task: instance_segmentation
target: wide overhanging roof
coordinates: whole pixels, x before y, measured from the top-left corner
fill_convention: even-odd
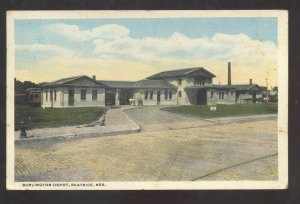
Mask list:
[[[176,87],[170,83],[164,80],[155,80],[146,79],[135,82],[131,81],[103,81],[105,80],[98,81],[104,84],[110,88],[119,89],[140,89],[138,88],[147,89],[176,89]]]
[[[228,85],[222,85],[208,84],[204,84],[206,85],[194,86],[188,86],[184,88],[188,90],[195,89],[211,89],[209,88],[218,89],[233,89],[239,91],[247,91],[253,89],[255,87],[261,90],[261,87],[256,84],[244,84]]]
[[[216,76],[202,67],[195,67],[193,68],[189,68],[173,70],[161,72],[151,76],[147,78],[150,79],[161,79],[168,78],[185,77],[198,77],[211,78]]]
[[[133,81],[120,81],[104,80],[97,80],[101,83],[104,84],[109,87],[112,88],[122,88],[126,89],[127,87],[127,89],[134,88],[135,82]]]
[[[135,88],[148,88],[165,89],[176,89],[176,87],[170,83],[164,80],[157,80],[145,79],[143,80],[137,81],[135,85]]]
[[[48,83],[43,85],[42,87],[46,87],[44,88],[51,87],[65,87],[63,86],[70,87],[103,87],[103,84],[85,75],[79,75],[81,76],[76,76],[72,77],[64,78]],[[73,82],[78,79],[81,79],[84,78],[93,83],[90,83],[92,84]]]

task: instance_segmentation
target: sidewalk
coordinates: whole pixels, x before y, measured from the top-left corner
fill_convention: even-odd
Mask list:
[[[38,140],[47,138],[60,137],[64,138],[81,137],[92,137],[108,135],[125,134],[136,132],[139,132],[140,130],[139,126],[137,125],[123,113],[123,108],[119,108],[115,109],[110,109],[106,112],[105,121],[105,126],[100,126],[102,125],[97,124],[93,126],[90,124],[81,125],[73,126],[66,126],[54,128],[50,128],[34,129],[27,131],[27,139],[20,138],[20,131],[15,131],[15,141],[34,140]]]

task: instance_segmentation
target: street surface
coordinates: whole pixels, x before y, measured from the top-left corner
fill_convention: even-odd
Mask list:
[[[16,144],[15,151],[15,175],[16,181],[136,181],[152,181],[175,180],[191,181],[198,180],[277,180],[277,119],[268,119],[256,121],[250,121],[239,123],[228,123],[222,124],[163,112],[156,108],[150,108],[146,110],[142,108],[139,113],[134,109],[124,111],[131,119],[141,126],[142,131],[134,134],[53,141],[49,140],[20,144]]]

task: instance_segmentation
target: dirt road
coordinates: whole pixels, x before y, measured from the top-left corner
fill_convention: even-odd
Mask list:
[[[61,141],[52,143],[44,141],[31,144],[20,144],[15,147],[16,181],[102,181],[167,180],[277,180],[277,120],[272,119],[252,122],[197,127],[197,126],[173,130],[169,128],[150,132],[150,131],[127,135]]]

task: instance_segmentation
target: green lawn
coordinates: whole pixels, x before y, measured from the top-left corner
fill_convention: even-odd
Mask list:
[[[70,125],[77,125],[89,123],[97,120],[103,114],[105,109],[100,107],[66,108],[48,108],[42,109],[41,107],[23,106],[15,106],[15,130],[19,130],[19,122],[23,119],[28,127],[30,129],[34,128],[55,127]]]
[[[276,114],[278,110],[278,104],[276,103],[260,103],[258,104],[244,104],[222,105],[217,105],[217,110],[215,111],[211,111],[209,106],[203,105],[190,105],[186,106],[166,107],[162,109],[168,111],[172,112],[185,114],[202,117],[205,118],[216,117],[237,116],[251,115],[270,114]]]

